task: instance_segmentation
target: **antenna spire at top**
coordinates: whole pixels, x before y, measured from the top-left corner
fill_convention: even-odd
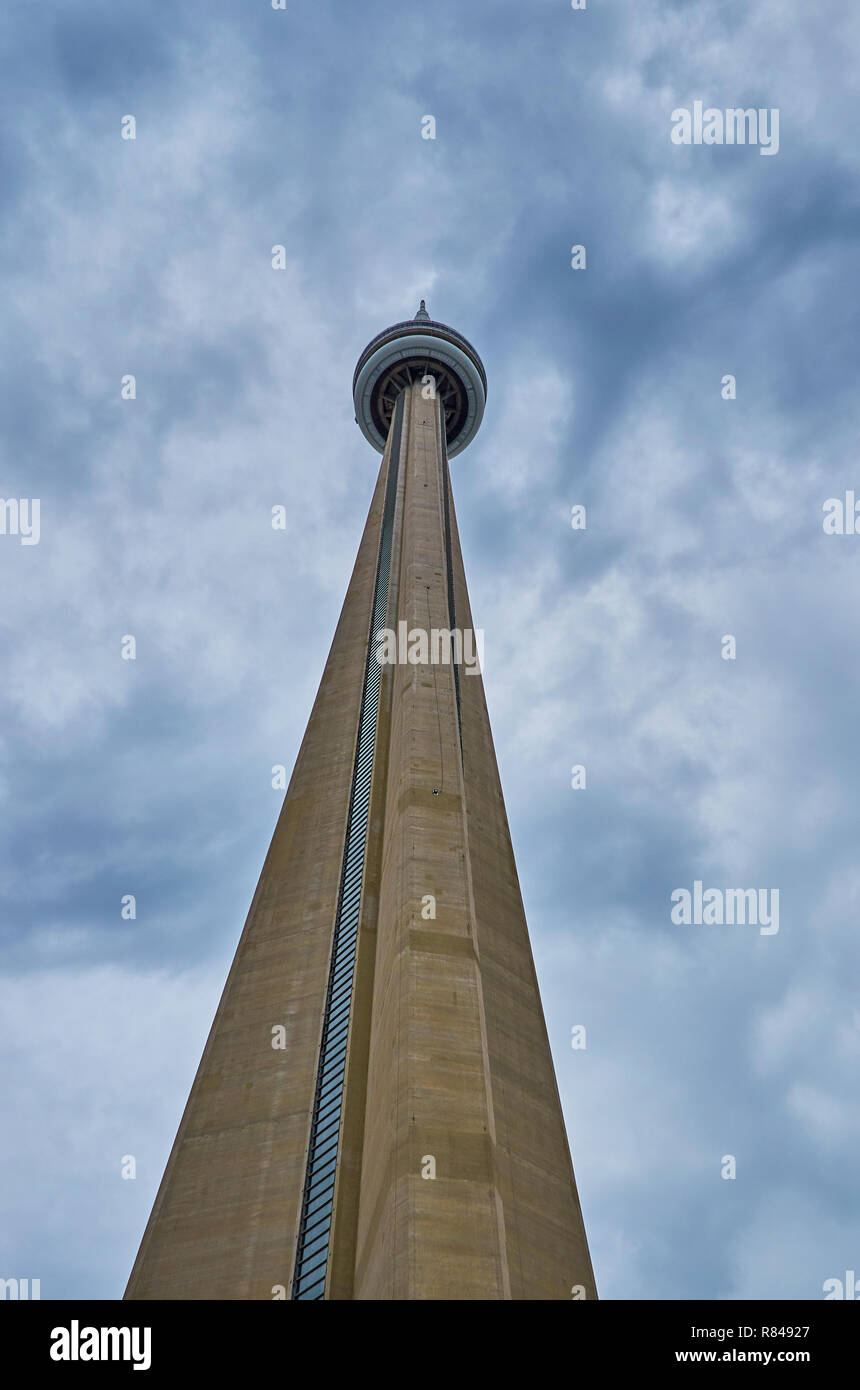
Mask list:
[[[422,297],[420,305],[414,321],[430,321],[430,317],[426,307],[425,301]]]

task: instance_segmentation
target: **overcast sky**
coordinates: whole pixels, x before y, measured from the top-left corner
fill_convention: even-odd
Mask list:
[[[272,0],[6,0],[0,15],[4,81],[0,89],[2,498],[40,499],[39,544],[0,534],[0,1020],[0,1277],[41,1278],[42,1297],[121,1297],[284,796],[270,787],[273,764],[293,765],[339,612],[380,461],[354,424],[350,385],[364,343],[426,298],[431,315],[460,329],[482,353],[490,386],[484,427],[451,469],[475,623],[485,631],[486,689],[511,828],[599,1291],[604,1298],[822,1298],[822,1283],[860,1265],[858,1062],[860,536],[824,534],[823,504],[859,486],[857,369],[859,11],[844,0],[592,0],[579,12],[566,0],[437,0],[432,4]],[[779,930],[671,922],[671,893],[707,887],[779,890]],[[672,111],[703,107],[779,109],[779,148],[672,143]],[[121,919],[122,895],[136,895],[137,920]],[[287,531],[272,531],[274,505],[287,506]],[[572,765],[586,766],[587,789],[571,789]],[[575,503],[588,508],[584,532],[569,524]],[[136,661],[121,659],[124,635],[136,636]],[[136,400],[121,399],[123,375],[135,375]],[[122,1156],[135,1155],[136,1180],[122,1180]],[[586,268],[571,269],[571,246],[586,247]],[[573,1026],[586,1026],[587,1048],[571,1048]],[[272,269],[272,246],[286,247],[286,269]]]

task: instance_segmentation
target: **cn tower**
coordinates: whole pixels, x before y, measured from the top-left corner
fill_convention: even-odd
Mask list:
[[[323,675],[258,885],[127,1288],[127,1299],[330,1300],[592,1300],[597,1296],[530,946],[484,694],[449,476],[449,461],[468,447],[481,425],[487,398],[486,374],[478,353],[461,333],[430,318],[423,300],[416,316],[378,333],[360,355],[352,384],[356,422],[382,460],[358,553]]]

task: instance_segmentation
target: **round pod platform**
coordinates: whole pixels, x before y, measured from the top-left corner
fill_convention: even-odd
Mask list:
[[[415,319],[394,324],[372,339],[360,356],[354,375],[353,392],[356,420],[364,435],[379,453],[384,451],[395,402],[401,390],[429,376],[433,377],[444,416],[448,456],[453,457],[467,447],[480,427],[486,400],[486,375],[480,358],[470,343],[453,328],[430,319],[423,300]]]

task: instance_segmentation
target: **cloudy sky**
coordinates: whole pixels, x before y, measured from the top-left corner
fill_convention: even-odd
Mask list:
[[[1,12],[2,498],[40,499],[39,544],[0,534],[0,948],[0,1277],[41,1278],[43,1298],[121,1296],[280,809],[270,768],[294,762],[344,594],[379,462],[353,423],[351,372],[365,341],[427,300],[432,315],[461,329],[484,356],[490,391],[482,433],[451,467],[475,621],[486,632],[487,698],[599,1292],[606,1298],[822,1298],[822,1283],[860,1265],[858,920],[860,536],[824,534],[823,503],[860,485],[857,451],[858,70],[860,14],[843,0],[592,0],[579,12],[566,0],[435,0],[435,4],[269,0],[7,0]],[[672,143],[672,112],[694,104],[780,110],[780,149]],[[704,887],[779,889],[779,930],[671,922],[672,891]],[[273,505],[287,506],[287,531],[271,530]],[[136,895],[137,920],[121,919],[122,895]],[[570,528],[573,505],[587,506],[587,529]],[[587,789],[571,789],[572,765],[587,767]],[[571,246],[586,246],[586,269],[571,269]],[[137,660],[121,659],[124,635],[136,636]],[[586,1025],[587,1049],[571,1048],[573,1026]],[[286,247],[286,269],[272,270],[272,246]],[[136,377],[136,400],[121,399],[124,375]],[[436,140],[421,139],[422,117],[434,115]]]

